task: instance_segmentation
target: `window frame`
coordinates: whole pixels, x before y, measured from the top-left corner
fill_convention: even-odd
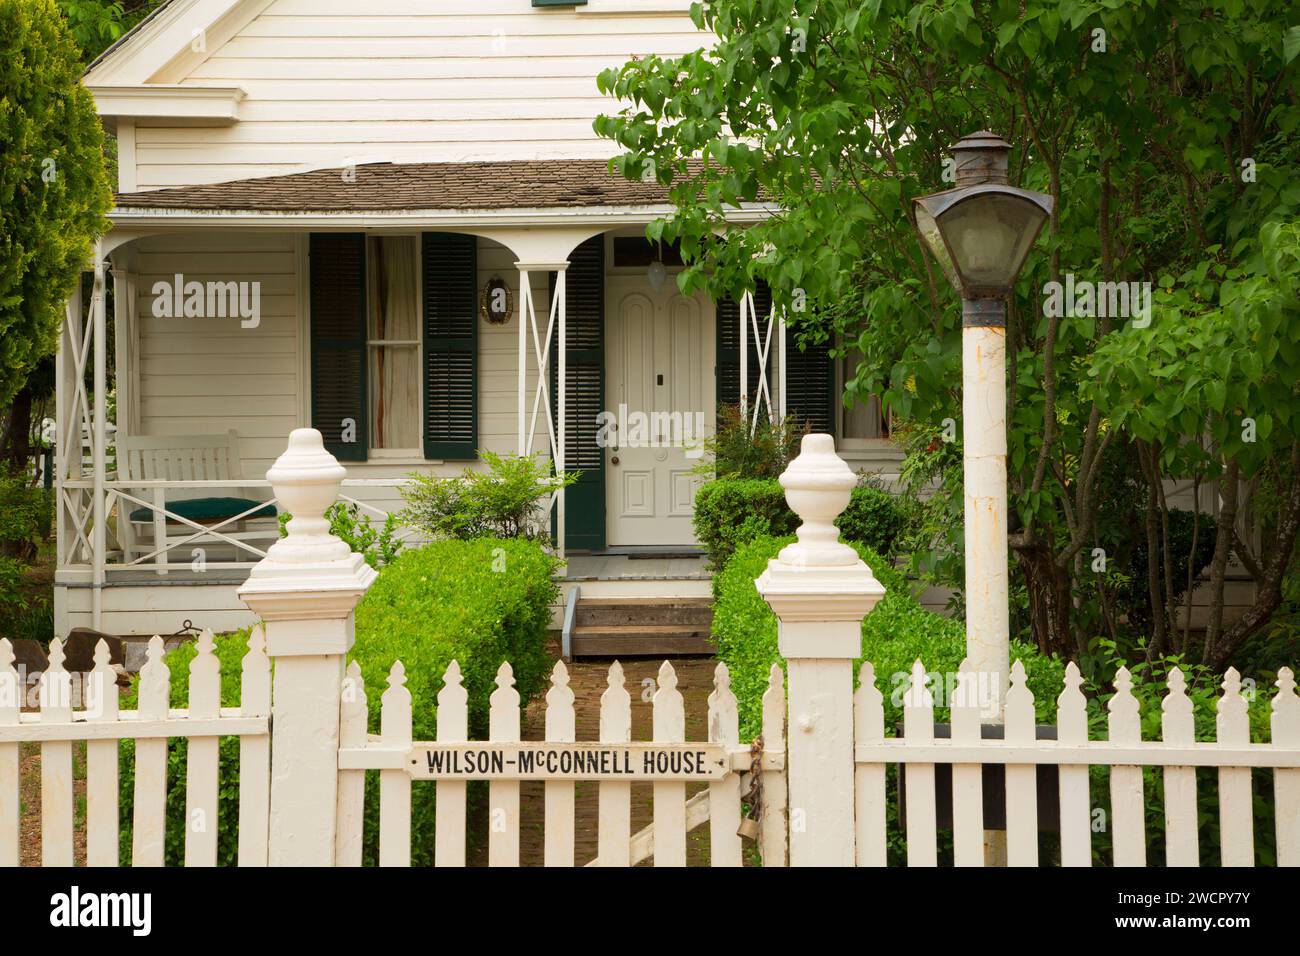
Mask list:
[[[834,350],[839,354],[833,355],[835,391],[837,397],[835,423],[835,436],[838,448],[848,451],[868,451],[892,448],[893,419],[893,410],[882,407],[882,413],[888,433],[882,437],[872,438],[849,437],[845,435],[845,415],[848,409],[843,403],[843,399],[846,385],[845,362],[851,350],[844,349],[842,345],[837,343]]]

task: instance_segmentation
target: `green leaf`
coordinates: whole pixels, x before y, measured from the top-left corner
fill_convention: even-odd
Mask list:
[[[1290,27],[1284,35],[1283,42],[1283,62],[1288,65],[1300,52],[1300,25]]]

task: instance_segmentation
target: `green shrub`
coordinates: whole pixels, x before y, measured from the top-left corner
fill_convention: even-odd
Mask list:
[[[924,610],[914,598],[903,575],[867,545],[853,545],[887,591],[885,596],[864,620],[862,631],[862,656],[852,664],[856,688],[861,659],[871,660],[884,704],[885,731],[888,736],[902,719],[902,698],[913,663],[919,658],[931,674],[954,675],[966,653],[962,622]],[[727,663],[738,702],[742,740],[751,740],[761,732],[761,697],[765,693],[772,663],[786,664],[777,651],[777,619],[755,589],[754,580],[789,539],[761,538],[740,546],[714,581],[715,596],[713,630],[719,658]],[[1041,655],[1033,646],[1012,642],[1011,657],[1024,661],[1040,722],[1051,720],[1064,673],[1061,662]],[[891,866],[904,863],[906,849],[899,818],[895,767],[889,766],[887,807],[888,853]],[[936,693],[936,720],[947,720],[948,710]],[[940,853],[951,849],[951,835],[940,834]]]
[[[40,544],[48,538],[51,532],[54,504],[53,490],[31,486],[22,478],[0,478],[0,556],[32,560]]]
[[[26,568],[26,563],[18,559],[0,555],[0,615],[7,621],[13,622],[15,616],[26,608],[27,602],[23,586]]]
[[[862,657],[854,665],[855,683],[858,663],[864,658],[872,661],[884,702],[887,728],[902,718],[899,700],[914,662],[919,658],[930,672],[955,673],[966,653],[963,623],[926,610],[913,598],[905,578],[867,545],[853,545],[886,589],[886,595],[864,621],[862,631]],[[727,663],[738,702],[743,740],[757,736],[761,728],[761,701],[772,662],[784,663],[777,650],[777,619],[755,589],[754,580],[789,539],[761,538],[741,546],[715,579],[715,599],[712,631],[719,658]],[[1012,658],[1024,661],[1038,706],[1040,720],[1053,718],[1064,674],[1062,662],[1043,656],[1033,646],[1012,642]],[[940,719],[946,719],[946,708],[935,707]]]
[[[784,491],[775,479],[721,479],[704,483],[696,493],[693,517],[694,531],[705,550],[712,568],[716,570],[724,566],[739,544],[766,536],[782,536],[794,533],[798,520],[785,503]]]
[[[399,516],[402,521],[434,538],[452,538],[466,540],[485,537],[518,538],[549,542],[548,513],[541,502],[555,491],[576,482],[578,471],[558,476],[551,473],[549,464],[531,456],[501,455],[482,449],[479,454],[488,467],[487,471],[467,468],[460,477],[444,478],[414,472],[403,490],[406,506]]]
[[[558,563],[533,541],[480,539],[475,541],[443,541],[403,552],[384,569],[356,610],[356,640],[350,657],[360,665],[366,688],[371,732],[378,733],[380,701],[393,661],[402,660],[412,698],[414,740],[435,739],[436,697],[448,662],[459,661],[468,695],[471,735],[486,736],[489,697],[498,666],[507,659],[512,665],[523,705],[546,686],[551,663],[545,649],[551,604],[559,598],[553,576]],[[238,739],[223,738],[220,745],[221,782],[218,863],[232,866],[237,859],[238,780]],[[166,862],[178,866],[184,857],[185,742],[175,739],[169,745]],[[413,863],[426,864],[432,860],[435,787],[416,783],[412,795]],[[242,656],[247,652],[247,630],[217,638],[216,652],[221,664],[222,706],[238,706]],[[128,740],[122,747],[121,792],[122,862],[129,862],[134,778],[134,744]],[[172,707],[186,707],[189,665],[197,650],[189,642],[168,655]],[[368,774],[365,825],[365,861],[371,864],[377,860],[378,809],[377,774]],[[138,692],[135,681],[121,704],[134,709]]]
[[[791,459],[798,455],[802,436],[810,431],[808,424],[799,422],[793,414],[774,423],[767,415],[759,415],[757,423],[743,417],[739,404],[720,404],[718,408],[714,434],[703,441],[705,457],[697,468],[698,473],[723,479],[775,479],[784,471]]]
[[[48,598],[40,596],[16,613],[5,617],[5,622],[0,625],[0,633],[13,640],[27,639],[34,641],[47,649],[54,635],[54,609]]]
[[[853,491],[848,505],[835,523],[845,541],[865,544],[878,554],[887,555],[892,554],[894,543],[904,526],[904,517],[894,497],[887,492],[867,485],[859,485]]]
[[[739,545],[765,536],[778,537],[793,534],[800,521],[786,503],[784,491],[776,479],[721,479],[704,483],[697,492],[693,520],[696,535],[705,549],[711,567],[716,570],[723,567]],[[866,485],[859,485],[853,491],[849,505],[835,522],[845,540],[865,543],[878,552],[889,553],[903,525],[903,517],[891,494]]]

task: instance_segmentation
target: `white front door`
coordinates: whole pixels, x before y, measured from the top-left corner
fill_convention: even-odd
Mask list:
[[[612,420],[606,439],[607,539],[610,546],[647,545],[688,545],[696,543],[692,522],[695,491],[703,480],[691,473],[700,460],[700,437],[713,428],[713,306],[705,295],[682,296],[671,277],[660,292],[654,292],[644,278],[608,281],[607,410]]]

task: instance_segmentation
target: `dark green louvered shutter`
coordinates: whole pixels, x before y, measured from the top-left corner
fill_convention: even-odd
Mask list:
[[[311,338],[311,425],[322,433],[325,447],[340,461],[366,461],[368,450],[366,387],[366,242],[363,234],[312,233],[309,248]]]
[[[716,364],[715,383],[717,404],[735,405],[739,402],[740,384],[740,355],[739,303],[729,296],[716,302]],[[748,408],[752,410],[761,371],[758,348],[751,323],[746,330],[748,349],[747,399]],[[766,332],[766,320],[771,308],[771,292],[766,282],[759,280],[755,286],[754,301],[760,332]],[[774,365],[775,355],[769,354],[769,365]]]
[[[806,423],[813,432],[834,434],[837,411],[835,388],[834,361],[829,352],[829,343],[808,343],[802,351],[796,340],[795,330],[786,327],[786,413],[801,424]]]
[[[605,516],[604,449],[597,444],[597,417],[604,408],[605,237],[596,236],[579,245],[570,255],[566,278],[566,421],[565,431],[566,471],[581,471],[579,479],[566,491],[566,548],[599,550],[605,547]],[[552,340],[551,389],[553,414],[558,417],[558,327]],[[556,278],[552,272],[549,286],[553,298]]]
[[[461,234],[425,233],[422,242],[424,407],[424,451],[426,458],[471,459],[477,458],[478,429],[476,237]]]

